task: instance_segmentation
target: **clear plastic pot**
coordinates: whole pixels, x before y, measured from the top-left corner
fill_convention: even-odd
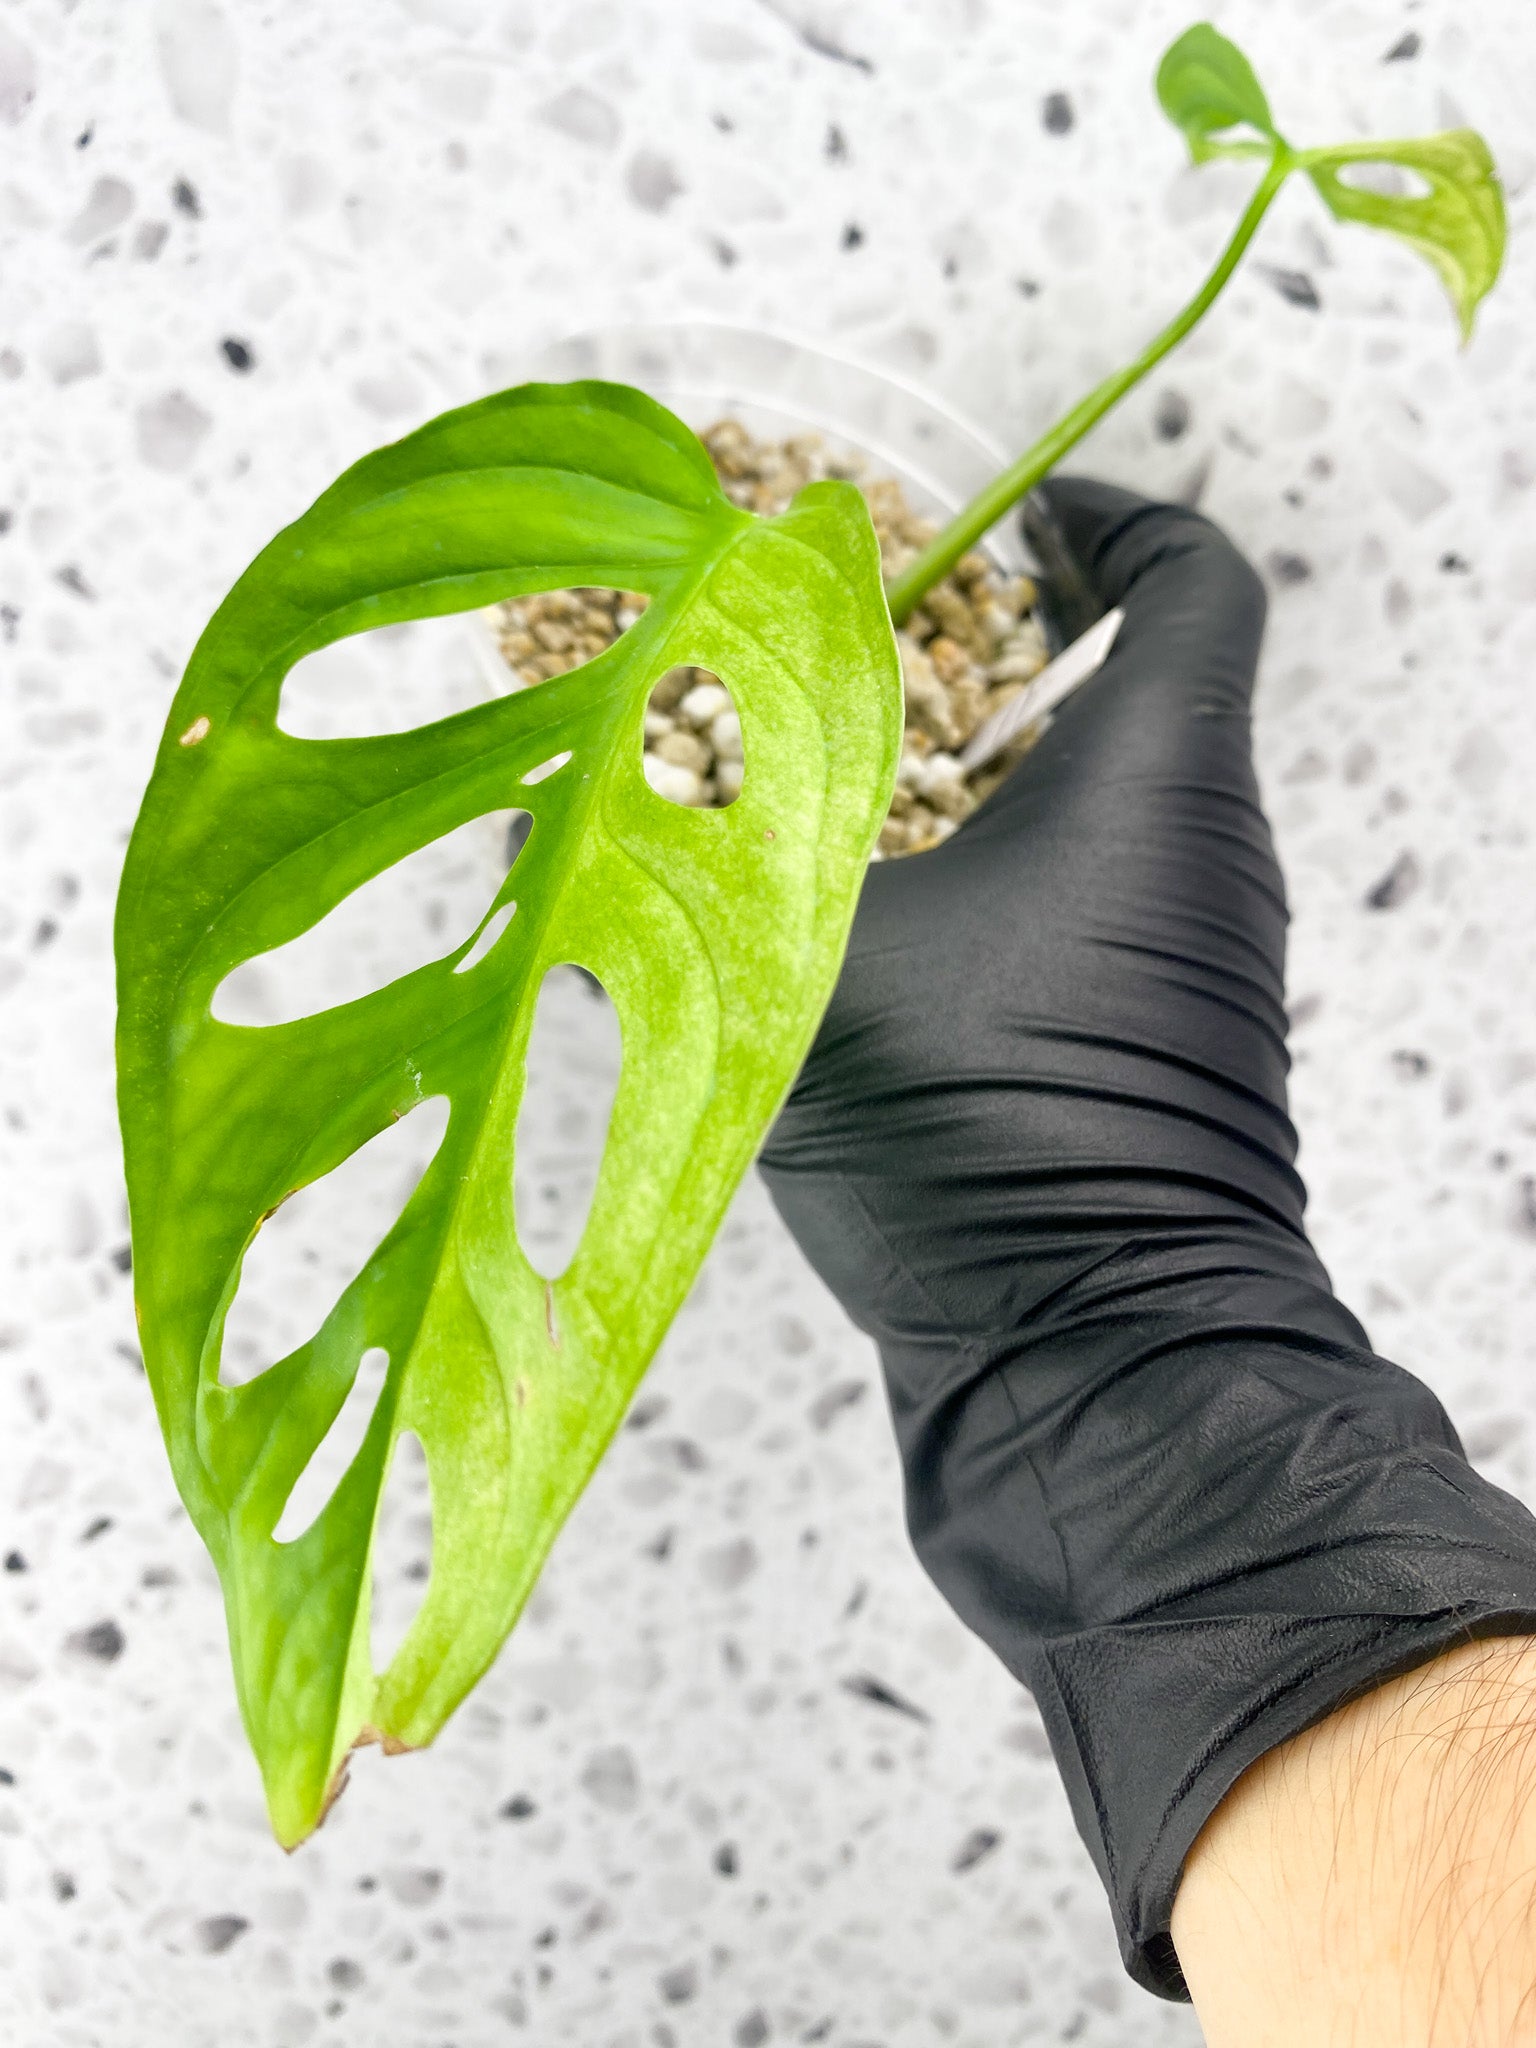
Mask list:
[[[890,474],[901,481],[915,510],[928,517],[948,519],[1007,463],[1011,453],[933,397],[889,374],[772,331],[706,322],[617,326],[576,334],[539,351],[519,367],[519,380],[562,381],[588,377],[634,385],[663,403],[697,431],[730,414],[757,437],[778,439],[809,430],[820,432],[835,451],[856,450],[867,459],[870,475]],[[1034,567],[1011,519],[1000,524],[986,540],[986,549],[1008,575]]]

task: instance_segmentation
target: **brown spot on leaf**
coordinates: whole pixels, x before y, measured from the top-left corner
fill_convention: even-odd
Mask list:
[[[556,1322],[553,1289],[553,1284],[546,1279],[545,1286],[545,1304],[547,1332],[552,1348],[560,1348],[561,1341]]]
[[[180,737],[179,744],[186,749],[198,744],[205,738],[211,729],[211,722],[207,716],[199,716]]]
[[[331,1780],[315,1823],[316,1832],[323,1825],[332,1808],[346,1788],[350,1775],[350,1755],[343,1758]],[[297,1843],[288,1850],[291,1855]]]

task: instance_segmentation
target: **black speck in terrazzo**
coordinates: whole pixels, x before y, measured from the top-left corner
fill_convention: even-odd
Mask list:
[[[857,1615],[864,1605],[868,1591],[868,1582],[860,1580],[842,1611],[842,1619],[850,1619]]]
[[[842,232],[840,246],[845,251],[854,251],[861,247],[865,240],[864,230],[854,222],[847,223]]]
[[[1065,92],[1055,91],[1045,96],[1041,104],[1041,124],[1046,133],[1057,137],[1070,132],[1075,124],[1075,115],[1071,100]]]
[[[664,1999],[673,2004],[682,2004],[690,2001],[696,1996],[698,1988],[698,1974],[696,1966],[690,1963],[675,1966],[662,1972],[658,1979],[658,1986]]]
[[[23,1554],[18,1550],[13,1549],[6,1554],[4,1561],[4,1569],[10,1573],[18,1573],[25,1572],[28,1568],[27,1560]]]
[[[197,189],[187,179],[179,179],[173,186],[171,192],[172,201],[177,210],[192,219],[202,219],[202,209]]]
[[[689,1438],[677,1437],[657,1441],[653,1448],[659,1456],[679,1470],[689,1472],[696,1472],[706,1469],[708,1462],[701,1448]]]
[[[62,1903],[67,1903],[77,1898],[78,1888],[74,1875],[66,1871],[59,1870],[52,1873],[51,1886],[56,1900]]]
[[[1286,303],[1310,311],[1320,311],[1321,301],[1314,282],[1307,272],[1259,262],[1254,267],[1256,273],[1265,279]]]
[[[14,1773],[8,1768],[0,1767],[0,1785],[8,1787],[14,1787],[16,1780]]]
[[[1444,554],[1439,558],[1438,567],[1442,573],[1455,574],[1470,574],[1472,564],[1466,557],[1452,551]]]
[[[125,1243],[114,1248],[110,1254],[110,1262],[120,1273],[127,1274],[132,1271],[132,1253],[131,1244]]]
[[[172,1567],[165,1565],[148,1565],[141,1574],[140,1583],[144,1588],[152,1590],[163,1589],[179,1584],[178,1575]]]
[[[96,1517],[88,1524],[81,1537],[82,1542],[91,1542],[114,1527],[112,1516],[101,1515]]]
[[[1397,1049],[1391,1055],[1392,1066],[1401,1078],[1411,1080],[1422,1078],[1430,1072],[1432,1064],[1428,1056],[1421,1052],[1409,1049]]]
[[[1536,1239],[1536,1176],[1526,1175],[1521,1177],[1516,1190],[1514,1217],[1514,1226],[1518,1234]]]
[[[6,644],[14,644],[21,617],[20,610],[9,604],[0,604],[0,636]]]
[[[1414,894],[1421,881],[1420,866],[1412,851],[1408,850],[1399,855],[1387,872],[1365,893],[1364,902],[1366,907],[1375,910],[1389,910],[1397,908]]]
[[[66,564],[55,572],[55,580],[63,587],[75,595],[87,601],[94,601],[96,593],[90,586],[78,566],[73,564]]]
[[[712,250],[720,267],[728,269],[734,267],[738,260],[738,255],[735,247],[722,237],[714,237],[711,243]]]
[[[924,1725],[931,1725],[931,1717],[926,1711],[874,1676],[867,1674],[857,1674],[840,1680],[841,1688],[856,1697],[913,1719]]]
[[[113,1348],[122,1358],[142,1374],[145,1370],[142,1354],[137,1347],[120,1340],[115,1342]]]
[[[641,1394],[633,1403],[625,1419],[625,1427],[635,1430],[643,1430],[666,1413],[669,1404],[665,1396]]]
[[[720,1844],[714,1852],[713,1865],[718,1874],[727,1877],[737,1876],[739,1869],[738,1851],[735,1844],[729,1841]]]
[[[75,138],[75,147],[82,150],[90,146],[94,135],[94,124],[89,124]]]
[[[34,949],[41,950],[47,947],[58,935],[59,927],[55,919],[43,918],[34,929],[32,942]]]
[[[850,50],[835,38],[824,28],[808,22],[794,21],[781,16],[785,24],[811,52],[826,59],[873,75],[876,66],[869,58]]]
[[[848,144],[842,129],[835,123],[830,123],[827,129],[823,147],[823,152],[827,160],[833,162],[842,162],[848,159]]]
[[[809,1406],[808,1417],[816,1429],[825,1431],[840,1412],[857,1404],[863,1399],[867,1391],[866,1382],[846,1379],[836,1383],[815,1398]]]
[[[255,356],[249,342],[233,337],[225,337],[220,344],[221,350],[231,368],[238,373],[249,373],[255,366]]]
[[[735,124],[731,118],[722,112],[715,112],[711,117],[713,126],[721,133],[729,134],[734,132]]]
[[[14,522],[12,512],[8,509],[0,509],[0,537],[4,536],[10,532]]]
[[[168,237],[170,227],[163,221],[145,221],[136,228],[131,245],[131,254],[135,260],[152,261],[157,258]]]
[[[1267,558],[1267,566],[1274,581],[1282,587],[1294,587],[1310,580],[1313,573],[1311,564],[1304,556],[1284,550],[1273,550]]]
[[[988,1828],[979,1827],[970,1831],[962,1842],[951,1863],[951,1870],[958,1874],[973,1868],[995,1849],[1001,1839],[999,1832]]]
[[[332,1960],[327,1967],[326,1974],[328,1980],[338,1990],[353,1991],[359,1988],[364,1980],[364,1971],[356,1961],[346,1957],[339,1957]]]
[[[111,1619],[104,1619],[68,1637],[68,1647],[76,1653],[104,1663],[114,1662],[126,1647],[126,1639],[118,1623]]]
[[[500,1817],[516,1821],[529,1818],[536,1814],[537,1807],[534,1801],[525,1794],[517,1794],[508,1799],[498,1810]]]
[[[1153,417],[1154,429],[1160,439],[1171,442],[1177,440],[1188,430],[1191,419],[1191,406],[1184,394],[1169,387],[1158,394]]]
[[[761,2008],[755,2008],[738,2022],[733,2032],[732,2040],[735,2048],[760,2048],[769,2039],[769,2022]]]
[[[533,1944],[536,1948],[545,1949],[553,1946],[558,1940],[558,1929],[551,1924],[541,1929],[534,1938]]]
[[[248,1919],[236,1914],[221,1914],[208,1917],[198,1923],[193,1930],[193,1938],[198,1948],[205,1953],[215,1955],[224,1953],[248,1930]]]
[[[670,1554],[674,1543],[675,1531],[671,1526],[665,1528],[654,1538],[642,1547],[643,1552],[658,1562],[665,1562]]]
[[[1382,61],[1388,63],[1412,60],[1418,56],[1422,48],[1422,40],[1417,31],[1409,30],[1385,54]]]

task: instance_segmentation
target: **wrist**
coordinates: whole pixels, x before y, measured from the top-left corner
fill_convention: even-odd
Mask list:
[[[1225,1795],[1187,1857],[1171,1923],[1172,1936],[1210,2048],[1333,2048],[1391,2042],[1394,2048],[1510,2048],[1536,2033],[1536,1637],[1517,1635],[1464,1644],[1363,1696],[1258,1760]]]

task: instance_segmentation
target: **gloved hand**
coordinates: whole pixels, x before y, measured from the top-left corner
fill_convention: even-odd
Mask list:
[[[1257,576],[1217,529],[1195,513],[1084,480],[1053,480],[1024,509],[1036,552],[1127,613],[1111,655],[997,792],[935,851],[870,867],[839,984],[813,1049],[760,1158],[771,1196],[808,1258],[881,1354],[904,1472],[908,1526],[919,1558],[947,1600],[1036,1697],[1081,1832],[1105,1884],[1128,1973],[1164,1998],[1188,1998],[1168,1929],[1184,1857],[1221,1796],[1257,1757],[1376,1684],[1476,1635],[1536,1632],[1536,1519],[1470,1468],[1443,1407],[1419,1381],[1374,1354],[1309,1244],[1286,1099],[1285,897],[1250,759],[1249,703],[1265,608]]]

